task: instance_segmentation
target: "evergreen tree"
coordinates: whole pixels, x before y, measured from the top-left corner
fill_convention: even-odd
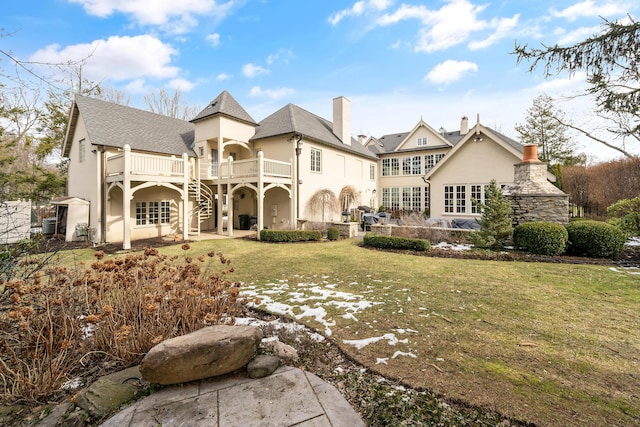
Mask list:
[[[532,72],[541,64],[543,68],[545,77],[565,72],[571,76],[579,72],[586,72],[588,86],[583,95],[593,96],[595,104],[595,114],[610,123],[606,129],[622,140],[620,144],[614,143],[606,138],[597,136],[594,130],[585,129],[566,123],[568,127],[628,157],[635,157],[632,153],[626,149],[626,141],[631,139],[640,144],[640,23],[629,16],[624,22],[620,22],[603,20],[602,32],[570,46],[544,46],[540,49],[516,44],[514,53],[517,57],[517,62],[530,61],[531,65],[528,71]]]
[[[527,115],[523,124],[516,124],[515,129],[518,133],[522,144],[537,144],[540,160],[548,162],[550,166],[558,164],[562,165],[573,162],[576,157],[575,151],[576,147],[576,142],[567,136],[567,126],[563,125],[564,117],[564,113],[555,107],[553,99],[544,93],[534,99],[532,107],[527,110]]]
[[[480,220],[480,230],[470,234],[470,241],[477,247],[498,250],[504,247],[506,243],[511,237],[513,230],[511,215],[512,210],[510,202],[504,195],[494,179],[485,189],[485,203],[474,202],[479,204],[482,212],[482,216]]]

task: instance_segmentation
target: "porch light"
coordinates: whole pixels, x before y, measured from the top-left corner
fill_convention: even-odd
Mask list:
[[[349,222],[350,214],[351,213],[347,210],[346,210],[342,212],[343,223],[344,222]]]

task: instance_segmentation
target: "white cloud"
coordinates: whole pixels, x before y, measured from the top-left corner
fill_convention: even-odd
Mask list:
[[[127,93],[142,94],[146,94],[153,90],[148,86],[143,78],[139,78],[132,81],[125,86],[125,90]]]
[[[171,79],[168,85],[170,88],[181,91],[182,92],[188,92],[192,90],[196,85],[193,83],[183,78],[181,78]]]
[[[290,61],[296,57],[294,53],[289,49],[280,48],[276,53],[269,55],[266,59],[266,64],[270,65],[278,61],[288,64]]]
[[[274,100],[284,97],[292,95],[295,91],[294,89],[285,87],[274,89],[263,89],[259,86],[255,86],[251,88],[249,95],[252,97],[265,97]]]
[[[222,72],[215,77],[215,80],[220,81],[225,81],[231,79],[232,76],[230,74]]]
[[[573,30],[565,34],[560,34],[561,36],[557,42],[560,45],[570,45],[583,40],[596,34],[601,32],[601,26],[592,26],[590,27],[580,27]]]
[[[425,80],[435,84],[448,84],[460,80],[464,75],[478,70],[477,64],[467,61],[462,61],[448,60],[437,65],[425,76]]]
[[[105,40],[97,40],[90,43],[71,45],[63,48],[56,44],[47,46],[31,55],[30,61],[45,63],[64,63],[70,61],[84,61],[83,76],[90,80],[98,82],[104,79],[110,79],[116,81],[123,81],[143,78],[168,79],[176,77],[181,69],[171,65],[172,58],[178,52],[171,46],[150,35],[132,36],[113,36]]]
[[[517,26],[519,18],[519,14],[517,14],[511,18],[492,19],[490,26],[492,28],[496,28],[493,34],[481,41],[473,41],[469,43],[469,48],[473,50],[486,48],[503,38],[508,34]]]
[[[126,15],[140,25],[160,26],[173,33],[184,33],[195,27],[197,23],[195,16],[199,15],[216,16],[220,18],[224,17],[233,5],[233,1],[221,4],[217,4],[216,0],[182,0],[177,2],[173,0],[69,0],[70,2],[80,4],[87,14],[105,18],[117,12]]]
[[[579,72],[572,76],[564,78],[548,79],[545,80],[541,83],[530,89],[535,92],[542,93],[549,93],[558,94],[563,93],[566,95],[571,92],[583,91],[586,80],[586,74],[583,72]]]
[[[557,18],[564,18],[571,22],[581,17],[604,17],[619,14],[623,14],[630,10],[629,4],[625,2],[615,1],[607,1],[606,3],[596,2],[593,0],[585,0],[579,3],[576,3],[564,9],[560,10],[553,8],[550,11],[551,15]]]
[[[440,50],[444,50],[448,48],[464,42],[469,38],[472,32],[483,30],[490,26],[487,22],[478,19],[478,14],[484,10],[487,6],[476,6],[466,0],[453,0],[441,8],[430,16],[427,23],[429,26],[419,31],[419,40],[415,48],[416,51],[429,53]]]
[[[422,5],[414,6],[403,4],[396,11],[390,14],[388,13],[377,19],[377,24],[381,26],[386,26],[398,23],[398,22],[409,19],[418,19],[426,23],[433,14],[434,13]]]
[[[213,33],[206,36],[205,39],[211,46],[216,47],[220,45],[220,34],[218,33]]]
[[[267,73],[270,71],[258,65],[251,63],[247,63],[249,64],[245,64],[242,68],[242,71],[243,75],[247,77],[252,78],[258,75]]]
[[[330,15],[328,19],[329,23],[334,26],[338,24],[342,20],[348,17],[360,16],[370,11],[381,11],[387,9],[392,2],[389,0],[372,0],[366,1],[363,0],[355,2],[351,8],[341,10]]]

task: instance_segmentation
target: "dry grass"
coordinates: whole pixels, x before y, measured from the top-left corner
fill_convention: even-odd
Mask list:
[[[383,387],[382,381],[367,379],[356,370],[339,375],[332,369],[326,369],[326,378],[344,386],[340,389],[364,412],[372,425],[397,424],[409,419],[413,425],[479,425],[476,415],[447,414],[447,422],[437,420],[437,410],[453,400],[490,414],[493,410],[507,417],[540,425],[636,425],[640,423],[640,330],[637,313],[640,308],[640,287],[638,276],[604,265],[586,265],[434,258],[369,250],[358,246],[356,240],[278,245],[235,239],[193,242],[189,254],[192,264],[207,253],[222,252],[233,260],[234,272],[224,263],[229,283],[242,283],[241,288],[251,287],[280,303],[291,305],[294,316],[303,312],[299,302],[326,309],[325,319],[333,322],[331,339],[354,360],[390,381],[390,388]],[[378,303],[358,313],[357,320],[345,316],[339,305],[322,304],[308,284],[315,283],[323,289],[348,293]],[[392,332],[407,341],[392,346],[383,340],[358,349],[344,341],[379,336]],[[167,268],[179,264],[186,255],[179,245],[160,249]],[[314,317],[303,317],[299,320],[322,331],[326,326]],[[393,386],[409,386],[426,394],[405,395]],[[377,409],[386,405],[394,408],[393,422]],[[416,357],[391,357],[397,351],[414,353]],[[426,403],[427,396],[441,396],[434,406]],[[326,357],[316,356],[320,363],[331,366]],[[78,251],[76,259],[86,259],[86,254]],[[288,290],[275,292],[274,283]],[[149,340],[165,333],[148,334]],[[378,358],[387,358],[387,364],[378,363]],[[323,354],[308,347],[310,354]]]
[[[95,376],[102,367],[116,368],[136,365],[152,346],[165,339],[188,333],[211,324],[232,323],[246,302],[239,295],[239,284],[225,277],[234,270],[222,253],[210,252],[190,257],[189,244],[184,244],[181,255],[162,255],[152,248],[143,253],[105,259],[102,252],[95,252],[96,259],[88,269],[74,269],[59,265],[35,274],[30,279],[5,282],[0,308],[0,376],[2,380],[1,403],[23,402],[34,404],[58,400],[68,393],[62,386],[76,375],[95,369]],[[224,270],[215,272],[211,266],[215,258]]]

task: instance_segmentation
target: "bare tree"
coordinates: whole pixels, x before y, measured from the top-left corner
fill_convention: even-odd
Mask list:
[[[357,206],[360,202],[360,195],[358,191],[354,186],[349,185],[342,188],[338,196],[339,203],[342,210],[347,211],[353,207]]]
[[[307,204],[307,212],[313,217],[321,217],[322,222],[324,222],[328,219],[333,219],[333,216],[338,212],[340,207],[338,199],[333,191],[326,189],[320,189],[315,192],[309,200]]]
[[[152,112],[183,120],[189,120],[195,117],[200,110],[198,106],[187,105],[183,100],[181,90],[175,90],[172,95],[163,89],[159,89],[158,91],[144,97],[147,108]]]

